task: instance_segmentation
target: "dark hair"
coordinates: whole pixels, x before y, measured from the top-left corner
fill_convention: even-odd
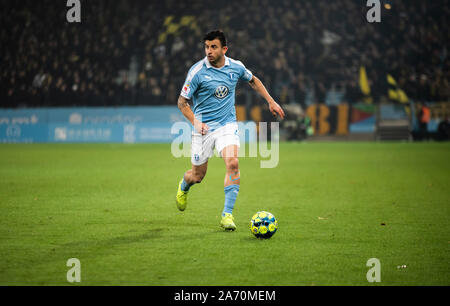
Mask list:
[[[206,40],[210,41],[215,39],[219,39],[221,43],[222,47],[227,46],[227,41],[224,33],[220,30],[216,30],[208,33],[204,36],[203,41],[207,41]]]

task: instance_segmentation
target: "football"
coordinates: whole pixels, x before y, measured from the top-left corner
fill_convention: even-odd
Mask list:
[[[255,237],[260,238],[267,239],[272,237],[276,232],[278,228],[278,222],[273,214],[268,212],[262,211],[256,213],[252,218],[250,222],[250,229],[252,233]]]

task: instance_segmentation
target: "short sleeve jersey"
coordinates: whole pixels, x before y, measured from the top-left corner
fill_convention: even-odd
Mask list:
[[[236,122],[235,97],[235,89],[239,79],[248,82],[252,79],[253,75],[240,61],[234,60],[225,56],[225,65],[220,68],[216,68],[211,65],[206,57],[193,65],[189,71],[180,95],[188,99],[193,101],[193,111],[196,118],[202,122],[208,124],[211,131],[228,123]]]

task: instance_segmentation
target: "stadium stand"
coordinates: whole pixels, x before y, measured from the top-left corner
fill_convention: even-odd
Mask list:
[[[359,68],[365,67],[374,103],[389,97],[386,76],[390,75],[409,98],[418,101],[448,101],[450,94],[449,32],[448,27],[449,6],[447,0],[425,1],[391,1],[393,7],[388,10],[383,7],[381,23],[368,23],[366,19],[367,8],[364,1],[343,0],[339,1],[308,0],[302,1],[237,0],[211,2],[207,1],[142,1],[108,0],[82,1],[82,23],[67,23],[66,18],[66,2],[21,0],[17,1],[2,1],[0,37],[1,43],[0,99],[2,107],[157,105],[174,105],[188,68],[203,56],[202,35],[209,30],[219,28],[227,33],[230,49],[228,55],[244,62],[246,66],[261,78],[281,104],[298,103],[303,106],[312,103],[356,103],[364,98],[359,83]],[[253,95],[249,101],[248,88],[240,85],[237,95],[237,104],[260,103]]]

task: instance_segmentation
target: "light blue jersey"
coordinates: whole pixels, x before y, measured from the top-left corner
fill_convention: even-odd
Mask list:
[[[235,99],[235,88],[239,80],[250,81],[254,75],[239,61],[225,57],[225,65],[220,68],[216,68],[211,65],[206,57],[193,65],[189,71],[184,85],[180,95],[190,100],[193,99],[193,110],[195,117],[208,125],[211,131],[228,123],[236,122]]]

